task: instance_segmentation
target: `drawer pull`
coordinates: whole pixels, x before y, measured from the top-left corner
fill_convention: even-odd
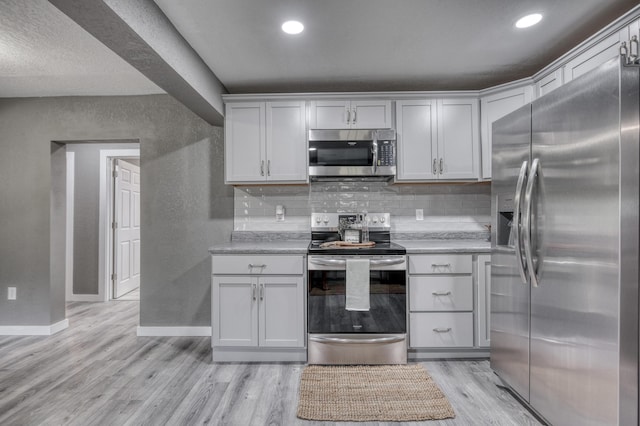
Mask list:
[[[265,264],[251,264],[251,263],[247,265],[250,269],[253,268],[266,268],[267,265]]]
[[[432,268],[443,267],[450,267],[451,265],[450,263],[442,264],[435,264],[433,263],[431,264]]]
[[[434,328],[433,331],[437,333],[447,333],[451,331],[451,328]]]
[[[451,291],[446,291],[448,292],[432,292],[432,295],[437,296],[449,296],[451,295]]]

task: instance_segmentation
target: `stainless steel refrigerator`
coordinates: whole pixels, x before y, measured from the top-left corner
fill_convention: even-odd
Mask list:
[[[638,425],[638,309],[640,116],[640,68],[621,58],[611,61],[493,123],[492,190],[491,334],[491,367],[514,392],[545,420],[554,425]]]

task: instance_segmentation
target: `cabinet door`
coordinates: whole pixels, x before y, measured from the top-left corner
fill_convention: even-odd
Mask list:
[[[267,102],[266,107],[266,137],[267,161],[266,172],[268,181],[306,182],[308,174],[308,157],[306,137],[305,102]]]
[[[229,277],[225,276],[213,276],[212,283],[212,326],[213,346],[258,346],[258,324],[257,278],[248,276]]]
[[[482,120],[481,124],[482,148],[482,179],[491,179],[492,141],[492,126],[493,122],[524,105],[531,102],[533,90],[531,86],[526,86],[518,88],[507,90],[503,92],[487,96],[481,100]]]
[[[535,87],[535,94],[536,98],[539,98],[554,90],[559,87],[563,84],[563,74],[562,69],[558,69],[536,82]]]
[[[437,179],[436,159],[437,147],[437,139],[436,102],[429,100],[408,100],[404,101],[396,101],[396,106],[398,166],[396,181],[410,181],[433,180]]]
[[[477,303],[477,321],[476,346],[483,347],[490,347],[490,319],[491,309],[490,305],[491,293],[491,255],[478,255],[477,264],[477,280],[478,284]]]
[[[391,128],[391,101],[381,101],[359,100],[350,102],[350,120],[351,128],[366,129],[370,129]]]
[[[312,101],[310,105],[310,129],[343,129],[349,127],[348,118],[348,112],[350,105],[349,101],[333,100],[335,101]]]
[[[438,133],[438,170],[440,179],[477,179],[480,165],[479,154],[479,144],[478,103],[476,99],[444,99],[437,102]]]
[[[274,275],[273,277],[261,277],[259,281],[260,319],[259,345],[266,347],[304,347],[304,312],[303,281],[302,276],[279,277]]]
[[[266,177],[265,168],[265,104],[261,102],[255,103],[231,103],[226,105],[225,130],[225,151],[226,183],[239,182],[264,181]]]
[[[611,58],[618,57],[619,53],[620,41],[628,41],[628,34],[629,28],[626,27],[622,30],[618,31],[601,41],[597,43],[567,63],[564,67],[564,82],[566,83],[580,76],[606,62]]]

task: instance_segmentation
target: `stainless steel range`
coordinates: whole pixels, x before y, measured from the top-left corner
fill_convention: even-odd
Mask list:
[[[371,213],[364,217],[359,214],[323,213],[313,213],[312,218],[312,241],[308,250],[308,363],[313,364],[406,364],[407,356],[406,331],[407,326],[406,309],[406,276],[407,264],[405,248],[390,241],[391,219],[389,213]],[[360,240],[350,244],[343,241],[353,228],[359,231]],[[362,241],[362,235],[368,235],[368,241]]]

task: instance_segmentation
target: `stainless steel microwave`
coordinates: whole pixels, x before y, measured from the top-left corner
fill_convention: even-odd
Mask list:
[[[377,129],[321,130],[309,130],[309,176],[312,181],[357,179],[358,180],[392,180],[396,174],[396,132],[392,129]]]

